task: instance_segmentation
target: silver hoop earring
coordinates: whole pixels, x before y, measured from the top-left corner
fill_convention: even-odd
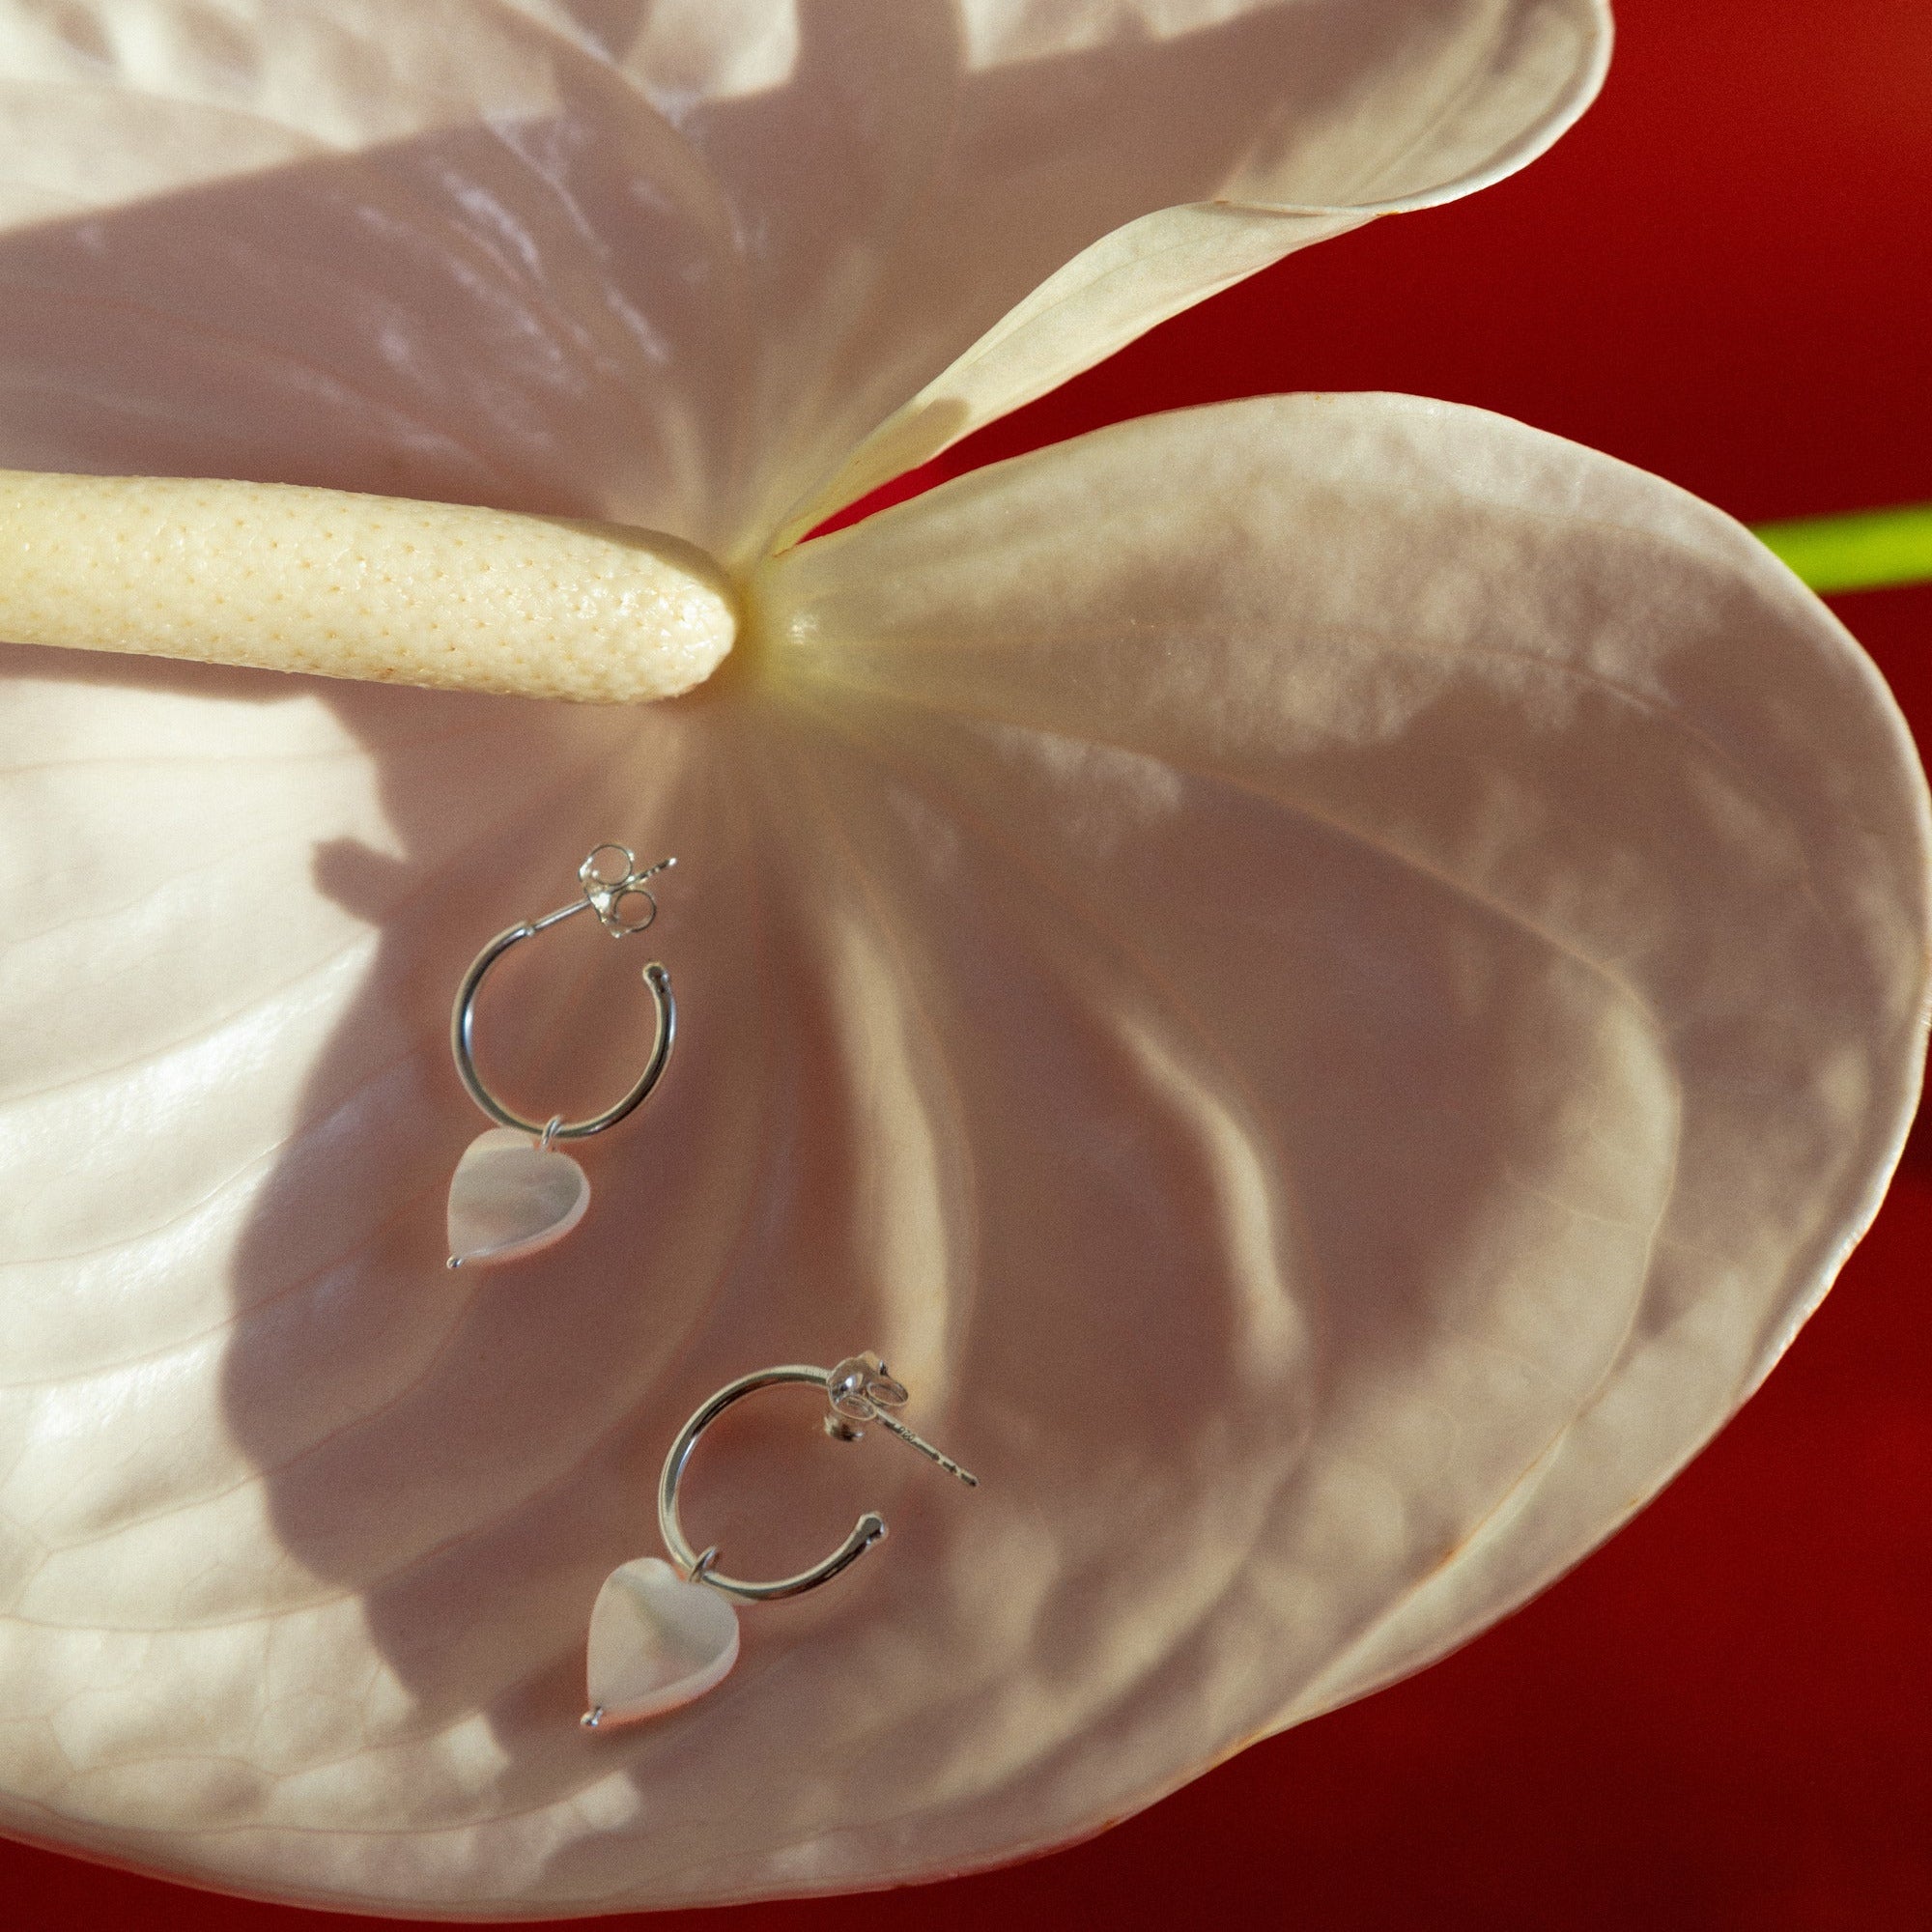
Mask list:
[[[569,1123],[557,1115],[543,1122],[522,1117],[486,1088],[473,1059],[474,1005],[487,972],[513,947],[586,909],[593,910],[607,931],[619,940],[650,926],[659,907],[646,882],[677,862],[669,857],[639,872],[630,848],[606,843],[593,849],[577,871],[582,895],[566,906],[500,932],[479,952],[461,981],[451,1016],[451,1048],[458,1073],[471,1099],[497,1125],[470,1142],[452,1176],[447,1205],[448,1267],[494,1265],[535,1253],[562,1238],[582,1218],[590,1194],[589,1180],[577,1161],[556,1150],[556,1142],[588,1139],[624,1121],[653,1092],[669,1059],[675,1037],[676,1010],[668,971],[660,961],[648,962],[641,971],[657,1010],[654,1043],[642,1072],[623,1097],[599,1115]]]
[[[875,1422],[972,1488],[979,1479],[901,1423],[894,1412],[910,1399],[875,1353],[866,1352],[826,1369],[802,1365],[778,1366],[743,1377],[714,1394],[684,1425],[665,1461],[658,1487],[658,1520],[662,1538],[676,1567],[656,1556],[636,1559],[611,1572],[599,1592],[589,1623],[586,1674],[589,1707],[580,1722],[589,1730],[647,1719],[693,1701],[724,1680],[739,1655],[739,1629],[733,1602],[758,1603],[798,1596],[832,1580],[887,1535],[885,1520],[868,1510],[831,1555],[795,1576],[765,1582],[747,1581],[720,1572],[718,1546],[695,1551],[679,1518],[679,1486],[687,1463],[703,1431],[731,1405],[761,1389],[800,1382],[826,1390],[825,1429],[836,1440],[856,1441]]]

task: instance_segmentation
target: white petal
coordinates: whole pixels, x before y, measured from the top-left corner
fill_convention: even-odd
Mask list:
[[[352,153],[490,116],[509,118],[554,112],[559,98],[541,36],[509,6],[427,4],[397,8],[384,0],[330,0],[327,6],[238,0],[219,6],[184,4],[184,0],[68,0],[57,6],[11,0],[0,10],[0,230],[107,210],[323,155]]]
[[[1055,880],[1062,908],[1122,938],[1203,1032],[1280,1152],[1328,1300],[1375,1306],[1381,1352],[1411,1321],[1424,1379],[1451,1371],[1463,1345],[1500,1349],[1523,1383],[1492,1409],[1445,1399],[1436,1562],[1368,1619],[1351,1646],[1283,1702],[1279,1722],[1323,1710],[1438,1656],[1575,1562],[1664,1482],[1752,1389],[1820,1298],[1881,1199],[1918,1094],[1926,1008],[1926,796],[1916,752],[1878,673],[1826,611],[1728,518],[1640,472],[1496,417],[1404,397],[1277,398],[1142,421],[976,475],[777,564],[760,593],[767,622],[794,633],[776,660],[847,717],[863,702],[896,756],[940,766],[1020,873],[1081,863]]]
[[[1301,247],[1344,233],[1379,214],[1438,204],[1496,182],[1547,150],[1589,105],[1602,82],[1609,53],[1610,16],[1599,0],[1377,0],[1350,6],[1230,7],[1219,0],[1127,0],[1110,9],[1075,9],[1045,26],[1032,13],[990,4],[977,10],[980,41],[1013,60],[1099,59],[1130,70],[1151,31],[1167,70],[1154,92],[1110,72],[1108,99],[1125,109],[1100,127],[1067,124],[1057,210],[1066,260],[886,421],[787,519],[786,534],[800,536],[837,510],[1132,341],[1152,326]],[[1070,223],[1102,193],[1115,196],[1107,217],[1082,236]],[[1158,178],[1144,214],[1118,198],[1123,186]],[[1030,175],[1039,165],[1032,142],[1020,142],[1008,170]],[[988,184],[988,204],[1009,219],[1009,184]],[[1116,174],[1104,187],[1097,178],[1103,154]],[[924,286],[943,286],[944,269],[931,266]]]
[[[759,587],[786,633],[687,700],[611,714],[182,670],[65,684],[24,655],[4,723],[0,1148],[9,1175],[0,1776],[14,1827],[217,1885],[384,1911],[566,1913],[878,1884],[1006,1859],[1094,1830],[1266,1729],[1400,1668],[1509,1604],[1608,1529],[1723,1417],[1808,1308],[1875,1203],[1916,1085],[1924,988],[1926,800],[1896,714],[1838,627],[1733,525],[1651,479],[1491,417],[1391,399],[1300,398],[1135,424],[958,483],[789,557]],[[441,1267],[440,1190],[478,1122],[446,1060],[447,997],[483,938],[569,897],[576,859],[605,838],[679,855],[649,944],[677,980],[678,1055],[646,1109],[582,1151],[598,1206],[555,1251],[473,1279]],[[823,1592],[745,1611],[737,1668],[691,1711],[603,1738],[580,1732],[586,1619],[611,1566],[653,1552],[652,1486],[675,1428],[734,1375],[871,1347],[913,1387],[912,1420],[982,1478],[970,1493],[889,1441],[836,1445],[782,1393],[707,1441],[686,1483],[686,1525],[753,1576],[803,1568],[875,1506],[892,1538]],[[506,959],[499,1078],[532,1107],[595,1108],[628,1086],[651,1039],[636,952],[574,923]]]
[[[1357,0],[1344,7],[1238,0],[1100,0],[1044,11],[995,0],[849,9],[775,0],[601,8],[291,0],[220,13],[185,0],[89,0],[55,11],[0,0],[0,166],[16,224],[0,242],[0,467],[251,477],[620,519],[749,559],[804,496],[807,522],[1289,249],[1389,209],[1463,191],[1520,164],[1568,126],[1595,91],[1608,43],[1602,0]]]

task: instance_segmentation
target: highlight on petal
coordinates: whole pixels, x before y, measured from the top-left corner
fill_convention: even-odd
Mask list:
[[[330,0],[328,5],[184,4],[184,0],[9,0],[0,9],[0,232],[47,219],[98,213],[320,155],[359,151],[465,120],[539,115],[557,104],[541,37],[510,5],[388,4],[388,0]]]
[[[1286,250],[1390,209],[1466,190],[1527,159],[1580,112],[1599,81],[1609,39],[1603,0],[1110,0],[1037,10],[996,0],[733,0],[723,3],[290,0],[215,10],[182,0],[85,0],[58,9],[0,0],[0,172],[14,210],[0,251],[0,466],[256,478],[587,517],[666,530],[748,565],[792,511],[805,524]]]
[[[18,655],[0,729],[0,1153],[13,1177],[0,1522],[0,1778],[7,1828],[220,1886],[381,1911],[511,1918],[863,1887],[1003,1861],[1096,1830],[1257,1736],[1406,1668],[1516,1601],[1609,1530],[1723,1419],[1805,1315],[1875,1206],[1915,1094],[1925,1007],[1927,804],[1885,690],[1832,618],[1732,523],[1650,477],[1477,412],[1378,397],[1262,401],[1124,426],[966,478],[770,564],[753,587],[764,641],[698,693],[624,713]],[[442,1268],[441,1194],[477,1122],[446,1062],[447,999],[481,939],[556,902],[580,853],[609,837],[679,853],[652,943],[677,977],[681,1044],[660,1094],[582,1156],[601,1206],[563,1245],[495,1274]],[[828,1442],[809,1406],[722,1422],[686,1494],[687,1521],[751,1570],[798,1568],[866,1507],[892,1521],[891,1544],[837,1586],[749,1618],[732,1676],[692,1709],[603,1738],[580,1730],[586,1621],[603,1577],[656,1548],[651,1490],[671,1433],[706,1394],[751,1367],[878,1348],[981,1487],[959,1508],[901,1453]],[[626,949],[562,928],[504,963],[493,1077],[532,1107],[593,1104],[649,1032]]]

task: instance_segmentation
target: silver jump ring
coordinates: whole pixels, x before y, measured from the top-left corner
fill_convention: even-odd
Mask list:
[[[828,1393],[827,1432],[839,1440],[856,1440],[863,1433],[853,1422],[876,1422],[973,1488],[978,1480],[878,1406],[906,1400],[903,1388],[890,1378],[876,1357],[867,1356],[844,1361],[831,1371],[808,1365],[783,1365],[746,1375],[719,1390],[692,1415],[673,1442],[662,1469],[658,1494],[658,1518],[662,1538],[674,1562],[691,1577],[745,1602],[772,1601],[800,1595],[832,1580],[887,1534],[887,1524],[875,1511],[865,1512],[837,1550],[822,1561],[793,1576],[769,1582],[749,1581],[724,1575],[716,1568],[716,1546],[697,1551],[681,1528],[677,1496],[685,1466],[701,1434],[731,1405],[763,1388],[791,1383],[810,1385]],[[856,1378],[860,1392],[855,1403],[850,1393]],[[867,1390],[877,1392],[873,1402],[864,1398]]]
[[[524,922],[498,934],[477,954],[459,985],[451,1015],[451,1051],[460,1079],[477,1107],[501,1126],[536,1136],[546,1150],[554,1141],[585,1139],[620,1122],[647,1098],[665,1070],[675,1040],[676,1007],[667,967],[653,960],[641,970],[655,1007],[655,1037],[644,1069],[627,1093],[606,1111],[572,1123],[553,1115],[543,1120],[528,1119],[511,1109],[487,1089],[476,1066],[473,1050],[474,1006],[481,985],[490,969],[513,947],[583,909],[594,910],[611,935],[619,939],[648,926],[656,917],[658,903],[643,882],[676,863],[668,858],[639,873],[629,848],[609,844],[596,847],[579,868],[583,896],[539,919]],[[624,874],[613,881],[598,870],[600,855],[617,853],[624,860]],[[649,908],[640,914],[632,909],[639,899]]]

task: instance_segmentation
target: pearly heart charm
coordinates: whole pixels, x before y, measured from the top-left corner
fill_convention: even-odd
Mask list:
[[[542,1147],[535,1137],[511,1128],[495,1128],[480,1135],[466,1150],[451,1179],[447,1208],[448,1266],[488,1266],[538,1252],[558,1240],[582,1220],[590,1197],[589,1182],[581,1166],[569,1155]]]
[[[630,1561],[609,1575],[595,1602],[588,1630],[586,1679],[590,1716],[583,1721],[592,1728],[639,1720],[672,1710],[704,1694],[729,1673],[738,1656],[740,1639],[737,1612],[724,1595],[703,1583],[685,1581],[665,1559],[648,1557]]]

